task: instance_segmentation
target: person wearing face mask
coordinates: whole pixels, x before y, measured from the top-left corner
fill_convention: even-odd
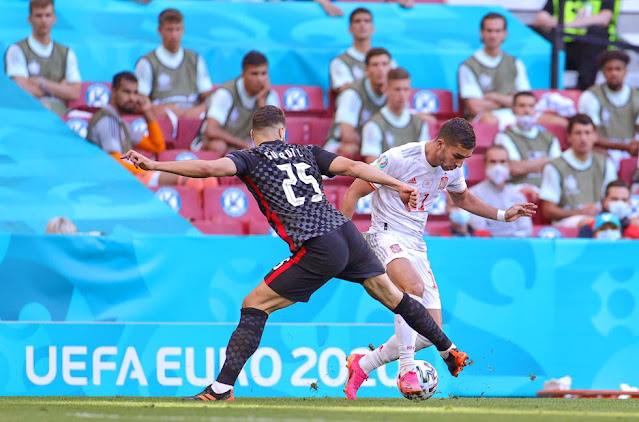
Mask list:
[[[607,185],[605,197],[601,202],[603,213],[610,213],[614,215],[619,219],[623,233],[623,238],[639,239],[639,218],[632,215],[632,210],[630,202],[630,190],[626,182],[622,180],[615,180]],[[591,238],[594,236],[596,218],[592,217],[585,217],[582,221],[578,237]]]
[[[579,100],[579,111],[589,115],[598,127],[599,133],[599,139],[596,145],[606,149],[617,169],[621,160],[625,158],[636,157],[639,150],[639,143],[636,139],[636,133],[639,128],[639,91],[626,83],[627,66],[631,58],[623,51],[616,50],[612,51],[606,51],[598,57],[600,67],[605,79],[605,83],[591,87],[582,94]]]
[[[544,128],[537,125],[536,99],[533,93],[529,91],[522,91],[515,94],[513,102],[513,112],[516,123],[505,130],[497,134],[494,140],[494,144],[503,146],[508,153],[511,182],[515,184],[524,185],[535,201],[541,185],[542,168],[551,160],[561,155],[561,148],[558,139]]]
[[[470,192],[486,203],[501,209],[506,209],[516,203],[525,202],[526,198],[518,189],[516,185],[507,183],[510,175],[510,162],[507,150],[503,146],[493,145],[485,152],[484,161],[486,178],[487,179],[470,188]],[[474,215],[468,215],[470,226],[476,230],[486,230],[494,237],[527,237],[532,235],[533,230],[532,219],[519,219],[510,224],[502,221],[495,221]]]
[[[618,240],[622,238],[622,227],[618,217],[611,213],[603,213],[598,215],[595,221],[594,226],[595,231],[593,236],[595,239],[613,241]]]
[[[542,202],[542,215],[547,219],[552,221],[554,225],[566,227],[578,227],[584,216],[594,216],[600,213],[600,201],[604,198],[606,185],[618,178],[613,163],[606,157],[593,151],[594,145],[597,140],[597,130],[591,118],[584,114],[578,114],[569,120],[567,131],[567,139],[571,147],[562,153],[560,157],[553,160],[544,167],[539,198]]]

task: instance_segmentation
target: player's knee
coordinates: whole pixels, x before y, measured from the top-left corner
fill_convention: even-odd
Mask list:
[[[414,280],[405,290],[405,292],[411,295],[421,298],[424,294],[424,286],[422,281],[420,280]]]

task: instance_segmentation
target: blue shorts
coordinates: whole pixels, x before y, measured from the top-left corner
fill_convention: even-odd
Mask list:
[[[322,236],[310,239],[303,243],[299,250],[290,257],[272,269],[264,279],[265,283],[277,293],[290,300],[295,301],[307,302],[312,294],[332,278],[337,278],[361,284],[367,279],[385,273],[385,269],[368,245],[355,225],[349,221],[337,229]]]

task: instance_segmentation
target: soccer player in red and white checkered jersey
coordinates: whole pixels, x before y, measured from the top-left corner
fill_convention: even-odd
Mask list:
[[[130,150],[124,158],[131,160],[134,165],[145,170],[159,170],[191,177],[238,176],[254,195],[262,211],[278,234],[288,243],[293,255],[273,268],[264,279],[243,301],[240,321],[228,344],[225,362],[215,382],[200,393],[185,399],[205,401],[233,400],[232,388],[243,366],[258,347],[266,321],[270,313],[301,301],[308,301],[312,293],[333,277],[361,284],[369,294],[395,313],[400,315],[416,330],[435,344],[452,373],[457,373],[466,365],[467,355],[456,348],[421,304],[395,287],[386,275],[383,267],[354,225],[328,202],[322,189],[322,176],[347,175],[385,186],[396,191],[406,207],[417,206],[417,189],[390,176],[376,168],[335,155],[316,146],[287,144],[282,141],[285,137],[285,114],[276,106],[265,106],[258,109],[253,116],[251,135],[256,147],[246,151],[236,151],[221,159],[212,161],[196,160],[165,162],[156,162]]]

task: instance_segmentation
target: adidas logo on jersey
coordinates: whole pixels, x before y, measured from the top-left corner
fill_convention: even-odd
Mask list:
[[[414,177],[407,182],[410,184],[416,184],[417,182],[416,177]]]

